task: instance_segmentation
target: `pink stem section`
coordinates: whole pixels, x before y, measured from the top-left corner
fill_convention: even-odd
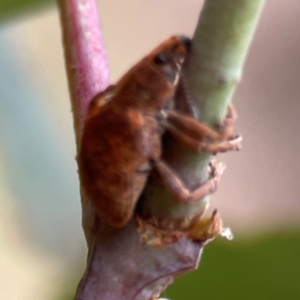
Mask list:
[[[74,119],[74,123],[78,146],[81,137],[83,125],[89,103],[95,95],[106,88],[109,84],[109,72],[106,53],[103,38],[100,27],[96,0],[58,0],[58,4],[61,12],[61,20],[63,31],[63,38],[66,66],[69,82],[69,88],[71,96]]]

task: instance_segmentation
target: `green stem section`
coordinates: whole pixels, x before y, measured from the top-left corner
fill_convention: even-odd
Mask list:
[[[224,117],[235,88],[241,77],[243,64],[264,2],[263,0],[206,0],[200,16],[193,40],[192,51],[183,70],[183,74],[188,86],[188,91],[198,114],[199,119],[214,127],[218,125]],[[163,159],[168,163],[181,178],[189,189],[193,190],[207,179],[207,165],[210,158],[209,153],[196,154],[168,136],[165,142]],[[204,210],[209,197],[206,197],[197,203],[189,204],[179,204],[175,202],[165,188],[158,184],[152,175],[142,198],[142,212],[149,216],[155,216],[161,219],[183,219]]]
[[[230,102],[235,89],[242,75],[242,70],[246,55],[256,27],[261,10],[265,1],[263,0],[228,0],[224,1],[214,0],[206,0],[197,25],[193,40],[193,50],[184,71],[184,75],[188,83],[188,87],[200,119],[204,122],[214,127],[218,125],[224,117],[228,106]],[[186,182],[192,182],[192,186],[196,184],[196,179],[202,182],[207,179],[206,167],[210,157],[207,153],[200,155],[189,152],[177,158],[183,161],[179,164],[184,166],[184,174],[188,174],[185,179]],[[188,169],[192,171],[188,173]]]
[[[241,77],[242,69],[245,59],[264,1],[262,0],[228,0],[224,1],[216,0],[206,0],[194,35],[193,51],[190,60],[192,63],[188,64],[185,74],[189,83],[190,92],[197,97],[198,101],[196,104],[199,111],[201,111],[201,119],[211,125],[215,125],[223,118],[236,86]]]

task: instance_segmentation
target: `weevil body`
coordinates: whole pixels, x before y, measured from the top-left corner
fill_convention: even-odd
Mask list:
[[[92,203],[101,219],[113,227],[119,228],[125,226],[132,217],[138,199],[144,187],[149,174],[152,168],[156,168],[166,186],[174,196],[175,200],[180,202],[197,201],[206,195],[215,191],[219,174],[215,169],[213,178],[192,192],[187,189],[176,174],[161,159],[161,136],[164,130],[168,130],[178,139],[192,148],[196,151],[209,151],[213,152],[235,150],[239,147],[239,140],[227,135],[228,131],[218,132],[188,116],[183,116],[172,109],[173,96],[179,78],[182,65],[190,47],[191,40],[182,36],[173,36],[160,45],[128,71],[115,86],[110,87],[92,100],[85,124],[81,145],[78,158],[80,179],[84,192]],[[219,142],[211,145],[207,144],[206,140]]]
[[[99,216],[110,225],[114,227],[123,227],[131,217],[138,198],[142,191],[151,167],[151,162],[159,159],[161,152],[160,141],[162,130],[158,120],[161,116],[161,111],[174,94],[174,84],[179,75],[180,67],[186,55],[189,39],[182,37],[172,37],[158,47],[125,74],[115,86],[106,93],[101,94],[93,100],[85,125],[78,161],[80,166],[79,171],[82,185],[88,197],[92,202]],[[105,97],[111,98],[102,106],[100,102],[105,101]]]

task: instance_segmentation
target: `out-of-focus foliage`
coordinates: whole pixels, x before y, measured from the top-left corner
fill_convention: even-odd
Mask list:
[[[288,229],[284,232],[280,232],[249,239],[242,239],[238,237],[231,242],[225,241],[219,239],[207,246],[203,253],[199,269],[180,278],[174,284],[170,286],[165,295],[166,298],[174,300],[198,300],[202,299],[209,300],[225,300],[229,299],[256,300],[280,300],[285,299],[292,300],[296,300],[300,299],[300,279],[299,275],[300,265],[299,252],[300,254],[300,231],[292,231]]]
[[[49,5],[55,3],[55,1],[53,0],[0,0],[0,21],[6,20],[10,18],[10,17],[14,17],[15,15],[20,13],[32,11],[33,9],[37,9],[41,7],[42,6]]]

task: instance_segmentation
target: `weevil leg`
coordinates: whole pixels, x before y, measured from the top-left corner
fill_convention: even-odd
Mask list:
[[[184,133],[198,140],[203,139],[209,139],[214,142],[215,141],[223,141],[227,139],[231,140],[235,137],[232,132],[233,132],[233,126],[236,119],[236,114],[233,105],[229,105],[226,116],[222,122],[219,126],[219,130],[217,130],[196,119],[186,115],[184,115],[173,110],[168,112],[168,117],[167,122],[176,127]]]
[[[176,109],[182,113],[176,116],[176,112],[174,112],[173,116],[169,116],[171,121],[172,119],[179,124],[187,120],[180,119],[180,115],[184,114],[195,120],[199,122],[197,117],[197,113],[193,104],[192,97],[189,92],[188,84],[183,74],[182,74],[176,91],[175,98]],[[215,140],[217,139],[221,140],[225,140],[226,138],[231,139],[233,138],[233,126],[237,117],[237,115],[233,105],[229,103],[226,115],[223,121],[219,125],[219,130],[215,130],[204,124],[199,128],[201,129],[200,133],[205,136],[209,137]]]
[[[197,140],[211,139],[212,140],[220,140],[221,136],[220,132],[217,131],[205,124],[196,119],[189,116],[184,115],[175,111],[171,111],[168,113],[168,117],[166,121],[167,125],[174,126],[184,134],[188,136]]]
[[[241,136],[236,136],[231,139],[232,140],[227,140],[220,142],[208,144],[204,144],[202,147],[202,151],[209,152],[215,155],[218,153],[223,153],[229,151],[237,151],[241,149],[241,143],[242,139]]]
[[[231,104],[228,105],[227,113],[224,119],[219,126],[219,130],[222,138],[224,139],[228,138],[229,139],[233,137],[233,126],[237,118],[237,114],[235,109],[233,105]]]
[[[154,167],[158,172],[164,184],[169,191],[179,203],[191,203],[195,202],[199,200],[205,196],[213,193],[216,191],[217,187],[220,177],[224,170],[224,165],[211,163],[210,166],[210,178],[203,184],[194,191],[190,191],[185,185],[175,172],[163,161],[159,160],[154,163]]]
[[[223,152],[235,150],[239,150],[241,147],[241,142],[242,138],[238,135],[233,135],[233,126],[237,116],[234,108],[232,104],[229,105],[224,120],[219,125],[219,130],[215,129],[198,120],[196,117],[196,112],[192,104],[191,97],[188,92],[188,87],[183,75],[182,75],[178,85],[175,97],[175,101],[176,109],[184,113],[177,112],[173,109],[165,109],[165,115],[168,117],[158,121],[162,124],[162,128],[167,130],[182,142],[190,147],[197,152],[202,152],[207,151],[215,154],[219,152]]]
[[[180,129],[167,121],[165,125],[165,129],[167,130],[176,138],[181,142],[185,144],[192,149],[197,152],[209,152],[213,154],[220,152],[224,152],[234,150],[239,150],[241,147],[241,142],[242,138],[240,136],[236,136],[231,139],[227,139],[219,142],[210,142],[202,138],[196,139],[194,134],[189,135],[185,132]]]

